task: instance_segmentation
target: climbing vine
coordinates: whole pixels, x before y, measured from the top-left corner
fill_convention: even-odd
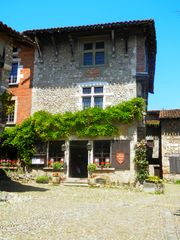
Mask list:
[[[1,138],[1,146],[12,146],[17,148],[18,153],[19,157],[27,163],[30,161],[35,151],[35,147],[37,140],[46,142],[46,141],[62,139],[68,139],[71,135],[75,135],[80,138],[89,137],[87,138],[102,136],[113,136],[118,135],[121,130],[119,127],[119,124],[131,124],[135,120],[141,120],[145,104],[143,99],[139,98],[135,98],[133,99],[122,103],[115,106],[109,107],[105,109],[95,108],[89,108],[85,110],[74,112],[76,113],[67,112],[64,114],[52,114],[44,111],[40,111],[35,113],[27,119],[20,125],[18,125],[11,129],[7,129],[2,133]]]
[[[3,123],[6,122],[6,116],[14,110],[12,104],[11,106],[11,102],[12,94],[7,91],[5,91],[1,94],[0,94],[1,110],[0,108],[1,115],[1,119],[3,120],[1,120]]]
[[[147,152],[147,148],[146,141],[144,140],[142,140],[136,144],[135,149],[135,156],[134,160],[136,168],[137,176],[137,182],[138,180],[141,184],[147,178],[149,174],[148,169]]]

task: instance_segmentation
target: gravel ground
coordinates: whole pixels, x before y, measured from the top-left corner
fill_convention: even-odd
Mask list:
[[[101,240],[159,240],[163,239],[172,240],[180,239],[180,216],[174,214],[180,207],[180,185],[168,184],[165,187],[165,194],[161,195],[151,194],[121,189],[105,188],[67,187],[62,185],[58,186],[34,184],[17,184],[15,188],[10,189],[11,192],[7,193],[8,185],[6,191],[0,193],[1,199],[8,199],[8,201],[0,201],[0,240],[34,240],[38,239],[49,240]]]

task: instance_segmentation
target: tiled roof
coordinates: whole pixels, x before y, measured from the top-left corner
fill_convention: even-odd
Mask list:
[[[180,118],[180,109],[173,109],[171,110],[161,110],[159,116],[160,119],[175,119]]]
[[[24,31],[23,33],[28,36],[33,38],[33,36],[37,35],[39,36],[44,34],[63,33],[76,33],[74,32],[82,33],[90,31],[96,31],[101,32],[109,30],[121,30],[127,32],[125,33],[130,32],[133,30],[136,32],[138,29],[142,31],[142,33],[146,35],[148,44],[149,46],[149,77],[149,90],[152,94],[154,91],[154,75],[155,71],[156,53],[156,36],[155,25],[154,20],[150,19],[148,20],[135,20],[131,21],[117,22],[98,24],[79,26],[62,27],[43,29],[37,29]]]
[[[22,41],[25,42],[32,44],[33,44],[32,40],[25,36],[19,32],[16,31],[2,22],[0,20],[0,34],[1,32],[6,34],[9,35],[9,36]]]
[[[150,19],[148,20],[138,20],[119,22],[115,22],[99,24],[85,25],[78,26],[60,27],[44,29],[38,29],[28,30],[23,33],[30,35],[29,34],[45,33],[62,32],[82,31],[91,30],[99,30],[116,28],[128,26],[145,26],[154,24],[154,20]]]

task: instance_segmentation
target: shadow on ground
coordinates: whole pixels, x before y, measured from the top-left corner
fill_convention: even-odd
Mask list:
[[[39,187],[23,184],[20,183],[12,180],[5,175],[1,175],[0,178],[0,191],[13,192],[22,192],[35,191],[44,192],[50,190],[48,189]]]

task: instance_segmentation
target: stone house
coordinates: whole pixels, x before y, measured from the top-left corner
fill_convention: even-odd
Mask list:
[[[26,55],[27,51],[28,47],[33,45],[32,41],[23,35],[4,24],[0,21],[0,93],[1,95],[7,90],[12,93],[12,106],[13,110],[7,117],[3,114],[3,106],[1,101],[0,104],[1,109],[0,122],[0,132],[1,132],[6,123],[11,124],[15,124],[20,122],[18,118],[22,118],[21,120],[30,115],[30,111],[31,107],[29,106],[29,113],[25,114],[26,109],[26,105],[28,105],[27,101],[24,97],[27,93],[25,90],[21,99],[18,99],[18,94],[15,88],[19,88],[20,85],[17,85],[21,82],[19,80],[24,74],[24,81],[26,78],[26,85],[27,83],[27,72],[25,75],[20,69],[19,65],[20,59],[17,51],[17,46],[21,46],[26,52],[23,56],[27,59],[24,61],[28,61],[29,56]],[[18,108],[23,104],[20,102],[24,102],[23,110]],[[31,103],[31,97],[27,100]],[[24,118],[20,116],[25,115]],[[25,71],[27,71],[27,67],[26,69]],[[18,117],[16,120],[16,116]],[[22,65],[21,68],[22,70]]]
[[[140,21],[133,21],[102,24],[84,26],[31,30],[22,33],[36,43],[32,95],[31,115],[40,110],[44,110],[54,114],[68,111],[73,112],[95,106],[102,108],[115,105],[124,101],[137,97],[143,97],[148,104],[148,93],[153,93],[156,52],[156,36],[154,22],[153,20],[144,20]],[[33,160],[34,163],[43,163],[48,166],[48,160],[57,161],[62,160],[66,163],[67,169],[66,176],[76,178],[87,177],[87,164],[95,162],[99,164],[110,162],[110,168],[103,170],[109,172],[120,181],[129,182],[133,181],[135,173],[134,164],[134,148],[138,138],[141,138],[145,128],[143,124],[135,122],[123,128],[123,132],[117,137],[104,137],[80,139],[75,136],[71,136],[68,141],[63,139],[55,142],[49,142],[47,146],[47,152],[37,154]]]
[[[148,155],[150,170],[151,175],[157,175],[164,178],[173,180],[175,179],[179,179],[180,175],[180,109],[173,109],[169,110],[153,111],[148,111],[146,120],[147,130],[146,138],[149,146]]]

